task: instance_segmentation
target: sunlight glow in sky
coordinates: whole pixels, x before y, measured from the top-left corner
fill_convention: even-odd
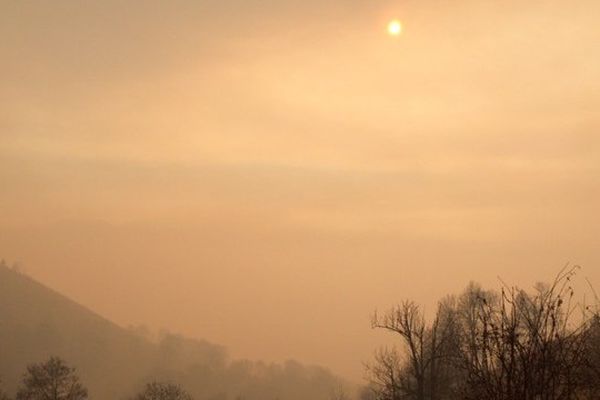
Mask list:
[[[360,381],[363,364],[381,339],[370,329],[369,314],[409,297],[433,310],[438,298],[460,290],[471,280],[495,286],[498,277],[525,285],[554,275],[567,261],[583,265],[591,280],[600,285],[600,162],[600,0],[560,1],[291,0],[119,1],[1,1],[0,31],[0,258],[19,261],[32,276],[122,325],[141,324],[173,330],[227,345],[235,356],[272,360],[291,358],[323,364]]]
[[[401,22],[397,20],[393,20],[388,24],[388,28],[387,28],[389,35],[393,36],[397,36],[401,35],[403,28]]]

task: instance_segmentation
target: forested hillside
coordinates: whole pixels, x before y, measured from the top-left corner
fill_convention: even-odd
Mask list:
[[[130,397],[147,382],[155,379],[175,382],[183,386],[197,399],[232,399],[240,397],[247,399],[329,399],[333,393],[338,393],[342,381],[325,369],[289,361],[281,365],[241,360],[230,360],[224,347],[203,341],[186,338],[173,334],[162,334],[158,340],[151,340],[131,330],[124,329],[17,271],[1,266],[0,271],[0,377],[4,389],[11,395],[16,391],[27,365],[43,361],[53,355],[61,357],[74,367],[93,399],[117,399]]]

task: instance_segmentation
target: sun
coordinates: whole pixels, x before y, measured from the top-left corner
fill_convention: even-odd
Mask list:
[[[396,20],[393,20],[389,22],[387,29],[390,36],[399,36],[402,32],[402,25],[400,21]]]

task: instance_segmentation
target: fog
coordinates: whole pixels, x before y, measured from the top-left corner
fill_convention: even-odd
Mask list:
[[[12,394],[24,386],[23,377],[30,366],[45,363],[49,357],[58,357],[70,367],[75,366],[75,373],[89,392],[90,398],[109,399],[132,398],[148,381],[171,382],[182,386],[196,398],[218,400],[237,398],[259,399],[264,398],[313,399],[329,399],[336,391],[354,392],[354,386],[322,367],[303,365],[291,359],[278,364],[231,358],[224,347],[204,340],[188,338],[167,331],[153,332],[143,326],[124,329],[33,280],[20,272],[8,269],[3,263],[0,267],[0,341],[2,345],[2,358],[0,362],[1,392]]]
[[[0,258],[19,262],[23,272],[123,327],[146,326],[155,333],[162,329],[225,346],[231,357],[282,363],[289,359],[323,366],[353,382],[361,382],[373,350],[391,339],[370,327],[370,314],[411,297],[432,313],[440,297],[461,291],[470,280],[497,287],[498,278],[530,289],[538,281],[551,280],[566,262],[583,265],[581,275],[599,283],[600,191],[600,3],[591,0],[484,3],[473,1],[187,1],[0,1]],[[384,28],[392,17],[404,22],[403,36],[390,39]]]

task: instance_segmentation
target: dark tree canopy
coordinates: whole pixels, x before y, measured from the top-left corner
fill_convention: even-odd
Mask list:
[[[144,390],[136,396],[133,400],[192,400],[192,397],[178,385],[170,383],[152,382],[147,384]]]
[[[17,400],[85,400],[88,396],[87,389],[79,382],[79,378],[75,374],[75,369],[66,365],[64,361],[57,357],[52,357],[47,362],[28,366],[27,371],[24,375],[21,386],[17,393]]]

